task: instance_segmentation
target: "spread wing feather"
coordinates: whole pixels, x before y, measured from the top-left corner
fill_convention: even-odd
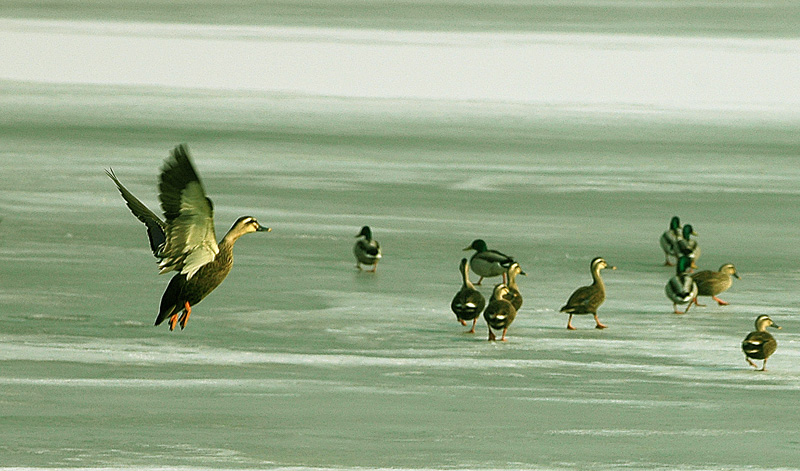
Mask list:
[[[160,254],[164,247],[166,240],[165,232],[166,224],[129,191],[118,179],[112,170],[110,169],[105,171],[109,177],[113,180],[131,212],[147,227],[147,232],[152,252],[155,256],[160,258]]]
[[[204,265],[214,260],[219,251],[214,228],[212,202],[206,195],[202,184],[190,160],[188,147],[182,143],[174,149],[163,166],[159,186],[159,197],[166,220],[165,244],[160,256],[163,260],[158,264],[162,274],[177,269],[189,279]]]

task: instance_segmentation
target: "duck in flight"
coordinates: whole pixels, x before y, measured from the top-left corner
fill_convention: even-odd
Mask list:
[[[233,244],[244,234],[255,232],[270,232],[270,228],[261,226],[254,217],[244,216],[239,218],[221,240],[217,242],[214,229],[213,206],[191,161],[189,150],[184,143],[174,148],[162,167],[159,184],[159,197],[164,215],[164,221],[150,210],[122,184],[111,169],[105,171],[116,185],[131,212],[146,226],[151,249],[158,262],[160,273],[177,272],[170,281],[162,297],[155,325],[159,325],[168,318],[171,331],[179,321],[181,329],[185,328],[192,308],[223,282],[233,266]]]

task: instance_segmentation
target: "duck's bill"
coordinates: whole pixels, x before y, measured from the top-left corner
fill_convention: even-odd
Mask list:
[[[271,232],[272,229],[269,227],[259,226],[257,230],[259,232]]]

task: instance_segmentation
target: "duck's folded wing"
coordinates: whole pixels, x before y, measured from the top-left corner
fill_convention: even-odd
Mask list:
[[[187,145],[181,144],[174,149],[162,168],[159,187],[159,196],[166,220],[166,244],[161,254],[162,260],[159,265],[162,273],[176,270],[190,278],[204,265],[214,260],[219,251],[214,230],[213,207],[211,200],[207,197],[201,182],[190,160]]]
[[[505,254],[501,252],[494,250],[486,250],[488,251],[481,252],[480,255],[484,259],[493,263],[498,263],[502,266],[507,267],[514,263],[515,261],[512,257]]]
[[[129,191],[118,179],[114,173],[110,168],[106,173],[116,185],[131,212],[147,227],[147,232],[152,252],[156,257],[160,257],[160,254],[164,247],[166,242],[165,229],[165,223]]]

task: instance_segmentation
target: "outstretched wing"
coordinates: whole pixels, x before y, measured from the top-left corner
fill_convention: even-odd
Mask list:
[[[160,258],[160,254],[164,247],[166,241],[165,230],[166,226],[164,222],[131,193],[118,179],[114,173],[110,168],[106,173],[116,185],[131,212],[147,227],[147,232],[152,252],[155,256]]]
[[[214,260],[219,251],[214,230],[213,207],[211,200],[206,195],[201,182],[191,162],[188,148],[184,143],[172,150],[162,169],[159,186],[159,197],[166,220],[165,245],[160,255],[162,259],[159,265],[162,274],[177,269],[189,279],[204,265]]]

